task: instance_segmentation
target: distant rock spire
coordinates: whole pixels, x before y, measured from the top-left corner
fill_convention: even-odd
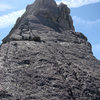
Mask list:
[[[35,14],[39,11],[42,10],[46,10],[50,12],[52,12],[52,14],[57,14],[58,12],[58,8],[56,2],[53,0],[35,0],[35,2],[31,5],[28,6],[27,9],[26,9],[28,14]]]
[[[17,21],[15,25],[7,37],[3,41],[2,45],[0,45],[0,100],[100,100],[100,62],[93,55],[92,51],[92,47],[87,38],[83,34],[79,32],[75,32],[72,19],[70,15],[70,9],[64,4],[57,5],[54,0],[36,0],[33,4],[28,6],[25,13]]]
[[[9,39],[9,41],[14,40],[19,40],[23,39],[23,36],[22,35],[24,31],[23,30],[31,31],[34,30],[40,30],[42,28],[43,30],[47,30],[47,29],[43,27],[47,27],[56,31],[57,32],[61,32],[67,30],[74,30],[73,22],[71,17],[70,14],[70,9],[67,7],[68,6],[62,3],[59,5],[58,6],[54,0],[34,0],[36,1],[32,4],[27,6],[26,11],[20,19],[19,17],[14,27],[11,31],[9,35],[3,40],[3,42],[7,42]],[[27,32],[28,36],[27,39],[30,39],[28,38],[33,36],[30,36],[30,32]]]
[[[35,2],[31,5],[28,6],[27,9],[28,12],[35,12],[39,10],[48,9],[46,10],[54,12],[58,10],[56,2],[53,0],[35,0]]]
[[[55,1],[53,0],[35,0],[34,5],[35,7],[42,8],[49,8],[54,7],[52,8],[57,8],[57,5]]]

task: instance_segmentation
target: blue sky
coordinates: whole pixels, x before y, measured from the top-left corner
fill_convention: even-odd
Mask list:
[[[100,0],[56,0],[58,4],[61,2],[66,3],[71,9],[71,15],[73,19],[74,23],[74,24],[76,31],[81,32],[88,37],[89,42],[92,44],[93,52],[94,56],[96,56],[96,58],[100,60]],[[1,42],[1,41],[9,32],[14,25],[16,21],[17,18],[23,14],[27,5],[32,3],[35,1],[33,0],[19,0],[21,1],[17,0],[0,0],[0,44]]]

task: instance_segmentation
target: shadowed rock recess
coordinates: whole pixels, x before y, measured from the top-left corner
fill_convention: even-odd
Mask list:
[[[27,6],[26,11],[22,16],[22,17],[18,19],[15,25],[11,31],[8,36],[3,39],[3,42],[0,47],[0,100],[100,100],[100,62],[94,57],[91,49],[91,45],[83,34],[79,32],[75,32],[72,19],[70,15],[70,9],[64,4],[57,5],[54,0],[36,0],[33,4]]]

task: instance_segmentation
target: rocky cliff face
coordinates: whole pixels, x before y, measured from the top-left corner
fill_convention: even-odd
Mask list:
[[[22,17],[18,19],[14,27],[9,34],[3,41],[2,45],[0,47],[0,99],[3,100],[100,100],[100,61],[96,60],[92,53],[91,46],[87,39],[83,34],[79,32],[75,32],[71,16],[70,15],[70,10],[67,6],[63,4],[57,5],[54,0],[36,0],[33,4],[28,6],[25,13]]]

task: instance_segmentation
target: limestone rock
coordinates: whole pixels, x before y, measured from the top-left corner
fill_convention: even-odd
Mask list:
[[[27,7],[26,11],[22,17],[17,20],[16,24],[9,34],[4,40],[3,38],[3,42],[5,42],[13,40],[23,40],[22,36],[23,37],[27,37],[27,38],[32,36],[33,34],[32,35],[32,30],[40,30],[40,31],[45,29],[45,28],[49,30],[53,30],[52,29],[55,31],[60,32],[67,30],[74,30],[73,22],[71,17],[70,14],[70,10],[67,6],[67,5],[61,3],[58,7],[56,3],[54,0],[37,0],[31,5],[27,6]],[[27,34],[27,36],[24,35]]]
[[[22,17],[18,19],[14,27],[9,34],[3,41],[2,45],[0,47],[0,100],[100,100],[100,62],[93,55],[92,51],[92,47],[87,38],[83,34],[79,32],[75,32],[71,16],[70,15],[70,10],[67,6],[63,4],[57,5],[54,0],[36,0],[33,4],[28,6],[25,13]]]

